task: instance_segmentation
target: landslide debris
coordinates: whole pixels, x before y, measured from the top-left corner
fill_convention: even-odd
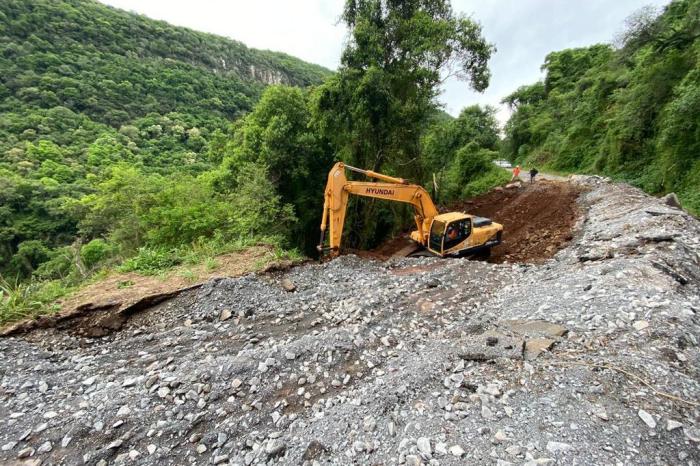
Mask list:
[[[541,179],[534,183],[524,182],[515,183],[509,188],[500,187],[468,201],[451,205],[450,210],[462,210],[468,213],[489,218],[504,225],[503,243],[492,249],[490,262],[517,262],[540,263],[552,257],[573,238],[573,232],[581,215],[578,200],[582,186],[566,182]]]
[[[578,200],[583,188],[581,185],[546,179],[542,179],[535,183],[519,182],[496,188],[480,196],[448,205],[442,211],[463,211],[470,214],[489,218],[504,225],[503,243],[492,249],[489,261],[493,263],[512,262],[541,263],[552,257],[572,239],[576,225],[582,214]],[[362,257],[384,260],[399,257],[404,257],[416,250],[416,245],[406,233],[385,242],[371,251],[350,251]]]
[[[94,339],[57,328],[43,328],[0,340],[0,463],[23,461],[48,464],[444,464],[696,464],[700,459],[700,373],[700,317],[700,224],[696,219],[630,187],[587,177],[571,181],[584,190],[579,202],[585,216],[569,245],[541,264],[503,264],[430,258],[371,261],[352,256],[272,273],[217,279],[129,317],[119,330]]]

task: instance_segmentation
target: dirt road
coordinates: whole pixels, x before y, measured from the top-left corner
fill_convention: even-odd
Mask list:
[[[448,206],[448,210],[457,210],[476,215],[490,218],[504,226],[503,243],[492,250],[491,262],[520,262],[539,263],[551,257],[568,242],[572,239],[572,231],[580,215],[580,209],[577,202],[580,188],[567,182],[539,180],[534,183],[523,183],[521,187],[499,188],[473,199]]]

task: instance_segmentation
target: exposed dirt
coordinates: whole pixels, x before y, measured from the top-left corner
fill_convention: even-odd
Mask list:
[[[163,276],[145,276],[134,273],[115,273],[104,279],[92,284],[69,296],[56,302],[61,310],[57,313],[19,322],[0,328],[0,335],[8,335],[27,332],[33,329],[55,327],[69,330],[72,333],[89,337],[100,337],[120,329],[131,315],[144,309],[154,306],[187,290],[198,288],[204,283],[216,277],[234,277],[261,269],[260,265],[271,261],[273,253],[270,247],[261,245],[250,248],[243,251],[226,254],[216,257],[216,267],[211,271],[203,265],[191,267],[180,267]],[[273,270],[280,267],[280,263],[274,263],[269,269]]]
[[[572,239],[572,232],[581,213],[577,201],[581,189],[567,182],[542,180],[533,184],[523,183],[518,187],[505,188],[500,186],[481,196],[465,201],[454,203],[442,209],[443,212],[458,211],[489,218],[504,225],[503,243],[492,249],[489,261],[494,263],[511,262],[540,263],[554,255]],[[388,241],[370,251],[350,251],[362,257],[381,260],[387,260],[393,257],[403,257],[416,249],[415,244],[405,233]]]
[[[489,218],[504,225],[503,243],[492,250],[490,262],[518,262],[539,263],[551,257],[572,239],[572,231],[580,215],[577,201],[581,190],[572,183],[542,180],[532,184],[526,182],[519,188],[497,188],[486,194],[464,202],[451,205],[448,210],[460,210],[476,215]]]

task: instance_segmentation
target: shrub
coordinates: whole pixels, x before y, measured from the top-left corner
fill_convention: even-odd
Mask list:
[[[137,272],[144,275],[155,275],[169,268],[179,265],[181,262],[176,250],[172,250],[154,247],[143,247],[138,250],[137,255],[126,260],[118,269],[121,272]]]

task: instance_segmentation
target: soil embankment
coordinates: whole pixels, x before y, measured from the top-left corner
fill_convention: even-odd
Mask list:
[[[460,203],[451,204],[448,210],[459,210],[471,214],[489,218],[504,225],[503,243],[492,250],[490,262],[541,262],[551,257],[568,242],[572,239],[573,230],[580,215],[580,209],[577,202],[581,188],[568,182],[542,180],[535,183],[523,183],[522,187],[506,188],[498,188],[476,198]]]
[[[534,183],[516,183],[511,188],[498,187],[483,195],[467,200],[453,203],[441,210],[445,212],[458,211],[489,218],[504,225],[503,243],[491,250],[490,263],[512,262],[540,263],[552,257],[572,239],[575,226],[581,214],[578,198],[582,187],[567,182],[543,180]],[[363,257],[385,260],[395,257],[402,257],[415,250],[415,246],[406,233],[390,240],[370,251],[362,252],[352,251]]]

